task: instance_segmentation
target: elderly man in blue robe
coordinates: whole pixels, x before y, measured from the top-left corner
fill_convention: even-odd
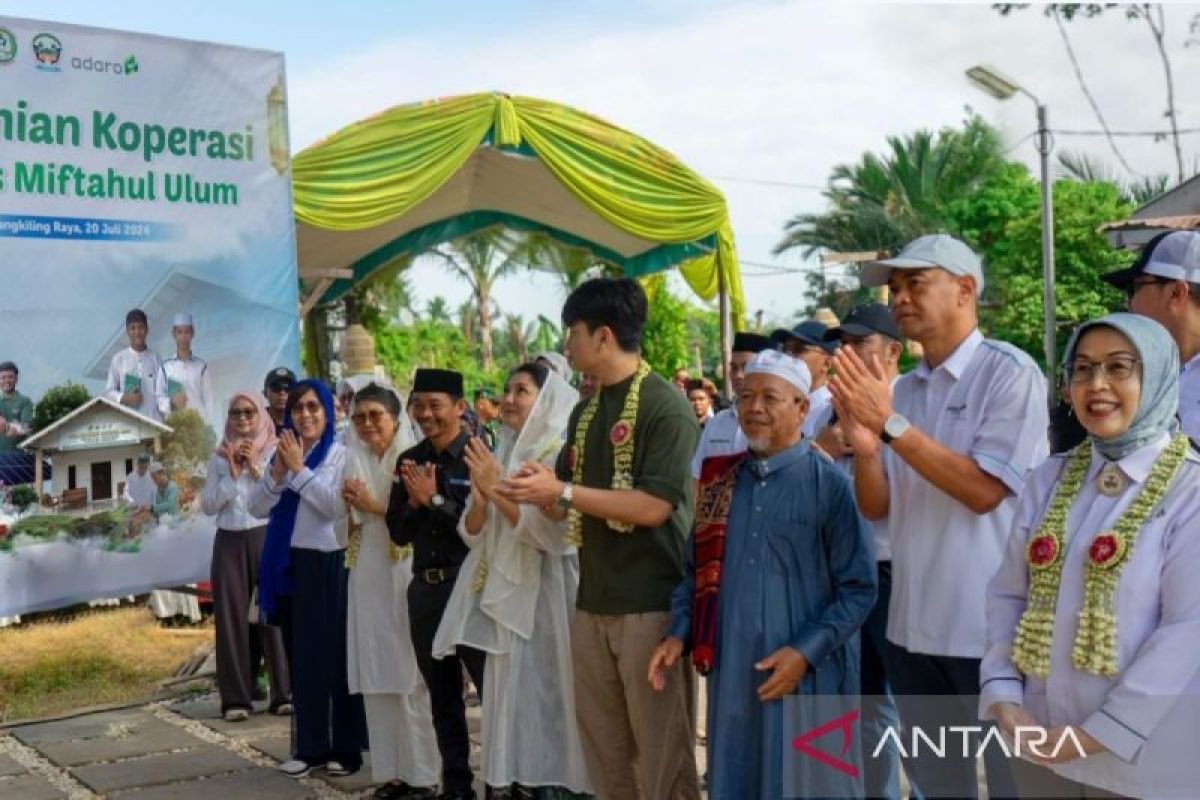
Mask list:
[[[825,764],[806,758],[792,746],[797,734],[795,712],[785,713],[786,697],[798,695],[839,697],[852,706],[858,691],[857,632],[869,613],[875,598],[875,565],[870,529],[857,510],[849,479],[801,438],[812,378],[802,361],[768,350],[750,360],[738,404],[738,419],[749,445],[749,452],[707,458],[702,465],[695,525],[687,553],[686,575],[673,594],[671,630],[650,659],[648,677],[655,689],[663,685],[663,673],[690,649],[693,662],[708,679],[708,758],[710,799],[778,798],[803,793],[847,796],[816,772],[831,772]],[[843,757],[838,742],[825,748]]]

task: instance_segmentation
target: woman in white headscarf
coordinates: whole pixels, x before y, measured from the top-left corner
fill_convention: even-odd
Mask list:
[[[434,643],[434,656],[452,652],[457,644],[475,647],[488,653],[482,699],[483,774],[492,798],[584,794],[589,788],[575,716],[569,634],[578,582],[577,554],[565,541],[565,522],[552,522],[536,508],[512,504],[495,493],[498,482],[532,460],[551,465],[562,446],[570,413],[578,399],[577,392],[555,373],[536,363],[519,365],[508,377],[501,406],[502,429],[495,458],[477,438],[467,446],[466,459],[471,469],[472,492],[459,526],[460,534],[472,550],[463,565]]]
[[[409,633],[407,589],[412,577],[410,548],[397,548],[390,540],[384,520],[398,455],[416,443],[405,418],[402,400],[392,387],[373,382],[360,387],[353,396],[345,439],[347,452],[342,494],[347,513],[347,566],[350,571],[347,622],[347,663],[349,691],[363,695],[367,718],[373,779],[383,784],[374,795],[383,798],[433,798],[440,773],[440,760],[433,728],[429,693],[420,675]]]

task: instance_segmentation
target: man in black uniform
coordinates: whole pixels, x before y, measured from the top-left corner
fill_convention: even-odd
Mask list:
[[[468,765],[469,743],[463,696],[462,664],[466,667],[477,687],[482,690],[485,653],[472,648],[458,646],[456,655],[436,660],[432,656],[433,640],[450,597],[458,571],[468,552],[456,529],[470,492],[469,470],[463,457],[468,437],[459,424],[466,409],[461,373],[436,369],[418,369],[412,391],[412,414],[426,438],[399,456],[386,518],[390,536],[398,546],[413,546],[413,579],[408,590],[410,629],[418,665],[431,694],[434,727],[443,764],[443,798],[474,798],[472,771]]]

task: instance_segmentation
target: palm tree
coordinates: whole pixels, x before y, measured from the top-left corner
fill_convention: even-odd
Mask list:
[[[437,323],[451,323],[451,317],[449,306],[445,298],[439,295],[434,297],[427,303],[426,314],[430,322]]]
[[[619,269],[598,257],[588,249],[564,244],[544,234],[532,234],[527,237],[521,257],[531,268],[552,272],[560,278],[564,294],[568,294],[587,279],[601,275],[620,275]]]
[[[1081,182],[1106,182],[1114,184],[1118,189],[1122,201],[1136,206],[1142,206],[1165,192],[1171,186],[1171,177],[1164,174],[1142,176],[1129,182],[1119,179],[1111,166],[1088,154],[1063,151],[1058,154],[1059,166],[1066,177]]]
[[[493,314],[492,292],[498,279],[517,271],[523,264],[521,259],[522,241],[520,235],[502,228],[492,228],[461,238],[435,248],[430,254],[439,257],[447,268],[470,286],[474,303],[482,368],[489,372],[493,366],[492,322]]]
[[[836,165],[823,192],[830,209],[820,214],[797,214],[785,224],[785,237],[773,248],[776,254],[798,248],[808,257],[820,250],[859,251],[893,249],[922,234],[944,230],[948,205],[967,196],[1004,161],[999,133],[977,115],[970,116],[962,129],[944,129],[935,134],[922,130],[905,137],[888,137],[888,151],[881,155],[866,152],[859,163]]]

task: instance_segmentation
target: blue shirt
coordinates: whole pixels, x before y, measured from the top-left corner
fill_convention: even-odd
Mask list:
[[[765,460],[750,459],[741,464],[727,527],[721,577],[715,667],[708,677],[710,798],[783,797],[783,744],[793,736],[784,730],[784,702],[761,703],[755,692],[771,673],[755,671],[753,664],[787,645],[801,652],[809,665],[796,693],[855,695],[858,690],[858,647],[856,634],[875,601],[875,561],[869,526],[858,512],[847,476],[803,442]],[[672,595],[671,635],[689,642],[695,569],[692,541],[688,541],[685,577]]]

